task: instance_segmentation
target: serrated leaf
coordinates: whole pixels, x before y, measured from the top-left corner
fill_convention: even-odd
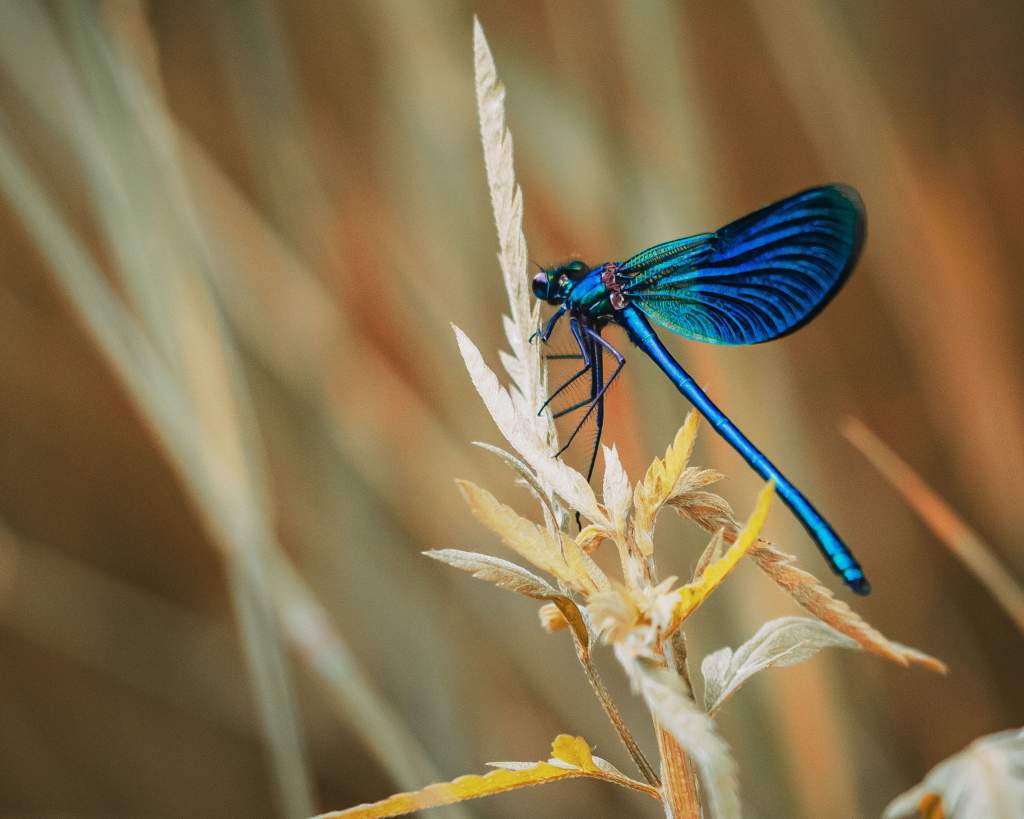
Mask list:
[[[671,633],[676,627],[699,607],[733,569],[756,541],[766,519],[774,492],[774,482],[768,482],[759,494],[754,509],[749,520],[724,555],[709,565],[696,581],[685,585],[678,590],[678,601],[675,608],[673,622],[666,633]]]
[[[621,463],[616,446],[609,447],[602,447],[604,454],[604,469],[602,498],[611,519],[611,523],[617,531],[623,532],[631,500],[630,484],[628,476]]]
[[[456,481],[475,517],[502,538],[503,543],[537,567],[553,575],[569,587],[586,596],[607,587],[608,582],[604,574],[588,556],[584,554],[574,540],[560,532],[548,530],[521,516],[512,509],[499,501],[490,493],[468,481]]]
[[[544,580],[525,569],[515,564],[497,557],[454,549],[439,549],[422,552],[426,556],[467,572],[477,578],[493,583],[501,588],[521,594],[534,599],[549,600],[561,595],[559,591]]]
[[[634,490],[634,507],[633,526],[636,545],[644,556],[650,556],[653,552],[653,532],[656,516],[663,506],[674,493],[677,485],[685,470],[695,442],[699,415],[691,410],[666,452],[664,459],[654,458],[643,479]]]
[[[931,770],[920,784],[893,800],[884,811],[884,819],[898,819],[919,815],[949,819],[1016,819],[1024,815],[1024,730],[1016,729],[981,737],[962,751],[947,759]]]
[[[816,618],[859,643],[865,650],[887,658],[905,667],[915,663],[935,672],[945,674],[948,670],[944,663],[919,650],[891,641],[865,621],[844,602],[839,599],[813,575],[797,567],[793,556],[783,553],[767,542],[760,541],[750,549],[750,555],[762,570],[801,606]]]
[[[580,610],[574,601],[529,571],[510,562],[492,556],[452,549],[442,549],[423,552],[427,556],[471,573],[475,577],[493,582],[501,587],[535,599],[550,601],[560,612],[565,623],[571,628],[582,658],[589,659],[589,632]]]
[[[832,646],[862,650],[857,642],[813,618],[790,616],[775,619],[763,624],[756,634],[733,652],[729,647],[723,648],[705,657],[701,667],[705,683],[704,694],[705,709],[711,716],[753,675],[772,666],[790,666],[807,660],[824,648]]]
[[[512,396],[485,362],[477,347],[458,327],[452,325],[470,378],[499,430],[509,443],[522,457],[543,484],[561,497],[569,507],[593,522],[608,526],[606,517],[599,507],[592,489],[584,476],[554,456],[554,450],[547,437],[546,423],[538,423],[535,413],[527,411],[517,405]]]
[[[761,569],[802,607],[821,621],[858,642],[865,650],[887,658],[905,667],[917,664],[937,673],[945,674],[948,670],[943,662],[921,651],[890,640],[864,620],[843,601],[839,599],[813,575],[795,565],[796,558],[783,552],[767,541],[759,540],[749,548],[749,554]],[[714,533],[723,525],[726,542],[734,542],[739,528],[734,520],[725,524],[714,514],[709,517],[701,515],[686,515],[707,531]]]
[[[557,526],[560,522],[560,510],[556,510],[550,499],[534,473],[521,459],[501,448],[484,442],[476,441],[472,444],[496,455],[508,465],[528,486],[536,498],[541,502]]]
[[[675,495],[667,501],[667,505],[674,509],[679,515],[696,523],[706,530],[714,532],[720,529],[738,528],[732,507],[725,499],[715,493],[698,490],[694,490]]]

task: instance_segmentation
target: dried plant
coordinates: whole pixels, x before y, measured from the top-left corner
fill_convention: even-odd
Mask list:
[[[885,810],[884,819],[919,816],[929,819],[1014,819],[1024,815],[1024,729],[1014,729],[982,737],[932,769],[921,783],[895,799]]]
[[[323,816],[384,817],[573,777],[591,777],[651,795],[669,817],[740,816],[736,765],[712,718],[753,674],[771,667],[797,664],[830,646],[869,651],[907,666],[913,663],[944,673],[941,661],[886,639],[786,555],[759,538],[775,488],[765,485],[746,524],[739,524],[726,500],[708,490],[721,474],[689,464],[698,430],[698,415],[691,411],[662,458],[655,458],[640,481],[632,485],[614,447],[603,447],[604,477],[600,501],[583,475],[553,456],[558,449],[551,414],[536,414],[546,397],[546,380],[538,347],[529,340],[539,320],[539,306],[529,298],[526,244],[522,229],[522,195],[514,180],[511,138],[504,124],[504,92],[481,28],[475,24],[476,85],[486,166],[499,238],[499,259],[511,305],[503,326],[511,351],[498,354],[511,383],[505,387],[470,339],[456,326],[456,339],[473,384],[512,451],[479,443],[510,466],[538,503],[540,523],[523,517],[483,488],[464,480],[458,484],[473,514],[513,552],[550,580],[523,566],[489,555],[452,549],[432,550],[425,554],[512,592],[540,601],[541,625],[548,631],[568,630],[585,675],[643,779],[630,778],[592,753],[584,738],[559,735],[547,761],[490,763],[498,769],[483,776],[469,776]],[[760,568],[813,617],[782,617],[765,623],[752,638],[735,650],[722,648],[703,659],[703,707],[697,704],[690,681],[683,628],[687,620],[748,553]],[[592,663],[592,651],[598,643],[608,646],[649,711],[658,737],[659,766],[655,771],[622,719]],[[690,582],[658,577],[654,555],[654,532],[659,513],[668,508],[712,534]],[[610,579],[590,555],[607,544],[616,550],[621,576]],[[586,524],[574,535],[571,524],[577,513]]]

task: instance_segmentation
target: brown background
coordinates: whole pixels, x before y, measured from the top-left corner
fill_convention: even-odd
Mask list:
[[[0,218],[0,811],[12,815],[282,815],[272,770],[284,770],[290,810],[340,808],[402,788],[366,741],[349,667],[337,666],[332,689],[310,668],[323,646],[283,647],[260,617],[249,621],[251,644],[278,656],[279,688],[263,702],[284,726],[269,756],[239,634],[249,579],[226,567],[251,557],[274,589],[283,582],[273,550],[288,553],[372,686],[445,778],[480,770],[489,759],[541,759],[556,732],[580,733],[625,771],[628,762],[588,691],[565,636],[540,633],[533,605],[421,558],[421,549],[448,546],[505,552],[464,510],[452,479],[473,478],[525,511],[530,507],[499,465],[470,441],[499,441],[461,366],[448,323],[461,325],[496,366],[504,304],[474,108],[471,15],[480,15],[506,86],[532,259],[621,258],[651,243],[713,228],[766,202],[820,181],[845,180],[863,192],[870,223],[866,256],[827,312],[798,334],[767,346],[721,350],[673,339],[667,343],[730,414],[822,507],[868,568],[876,592],[855,606],[884,633],[945,659],[948,679],[842,651],[757,678],[726,708],[719,723],[740,764],[742,793],[749,816],[872,816],[934,764],[979,736],[1023,722],[1021,635],[837,430],[846,415],[860,417],[901,452],[982,534],[1017,576],[1024,576],[1024,369],[1023,365],[1024,7],[1020,3],[832,2],[597,3],[301,2],[5,4],[0,42],[0,121],[5,173]],[[609,432],[634,480],[679,426],[687,406],[636,354],[611,399]],[[767,580],[745,565],[690,626],[692,656],[743,641],[767,618],[796,612]],[[654,816],[654,803],[598,783],[574,782],[469,804],[472,816]],[[739,458],[705,433],[696,460],[729,474],[720,491],[745,515],[759,484]],[[156,358],[118,374],[96,338],[128,321]],[[86,328],[73,283],[84,279],[116,291],[130,314]],[[702,539],[672,520],[658,538],[661,571],[686,575]],[[838,588],[793,518],[778,507],[768,533]],[[135,400],[149,379],[181,386],[193,414],[172,407],[161,423]],[[606,679],[649,748],[644,712],[607,661]],[[295,686],[299,713],[287,714],[284,679]],[[198,459],[198,469],[175,462],[174,446]],[[170,456],[159,424],[175,427]],[[68,236],[86,255],[68,256]]]

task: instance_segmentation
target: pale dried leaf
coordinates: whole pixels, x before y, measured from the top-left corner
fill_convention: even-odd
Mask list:
[[[504,543],[534,565],[553,575],[570,588],[586,596],[607,587],[609,582],[597,565],[576,544],[574,540],[560,532],[548,530],[521,516],[512,509],[499,501],[490,493],[468,481],[456,481],[475,517],[499,535]]]
[[[1012,729],[980,738],[960,752],[942,762],[930,771],[921,783],[895,799],[885,810],[884,819],[899,819],[923,814],[948,819],[1020,819],[1024,814],[1024,730]]]
[[[738,527],[732,507],[723,497],[711,492],[695,490],[673,496],[665,503],[683,517],[696,523],[707,531],[715,532],[720,529],[733,529]]]
[[[573,600],[527,570],[512,563],[492,556],[452,549],[426,550],[425,555],[471,573],[476,577],[496,583],[500,587],[523,594],[534,599],[547,600],[557,607],[565,624],[571,628],[580,650],[586,656],[589,651],[589,632],[581,612]]]
[[[561,556],[551,540],[548,532],[520,515],[512,509],[499,501],[489,492],[468,481],[455,481],[475,517],[482,523],[500,536],[504,544],[515,551],[535,566],[557,577],[565,573]]]
[[[795,558],[780,551],[771,544],[764,541],[760,541],[750,549],[750,554],[762,570],[807,611],[820,620],[840,632],[852,638],[866,650],[892,660],[905,667],[915,663],[935,672],[946,674],[947,668],[944,663],[918,650],[902,646],[889,640],[865,621],[844,602],[838,599],[811,574],[795,566]]]
[[[659,668],[630,652],[624,644],[618,642],[615,647],[616,656],[626,671],[634,687],[641,695],[655,720],[672,735],[694,763],[700,779],[701,791],[710,815],[719,819],[727,819],[740,816],[740,804],[737,787],[737,768],[727,744],[717,732],[711,718],[697,707],[688,694],[688,688],[679,675],[664,668]]]
[[[508,368],[519,392],[529,399],[543,401],[541,362],[538,351],[531,348],[528,339],[536,324],[535,309],[529,287],[527,246],[522,228],[522,193],[515,181],[512,139],[505,125],[505,91],[498,79],[495,63],[478,20],[474,20],[474,46],[476,93],[486,171],[499,242],[499,260],[509,298],[511,317],[504,324],[513,355],[517,362]],[[539,419],[545,426],[551,422],[547,419]]]
[[[557,589],[538,576],[515,564],[497,557],[454,549],[439,549],[422,552],[426,556],[470,573],[476,578],[488,581],[502,588],[536,599],[548,600],[561,596]]]
[[[625,638],[640,620],[641,612],[635,601],[626,588],[617,585],[610,590],[590,596],[586,609],[587,614],[595,631],[606,642],[617,642]]]
[[[620,532],[624,530],[631,499],[630,484],[628,476],[621,463],[616,446],[609,447],[603,446],[605,470],[604,470],[602,498],[611,519],[612,525]]]
[[[554,502],[545,491],[534,472],[521,460],[513,454],[499,447],[483,442],[476,441],[472,444],[496,455],[512,468],[527,485],[535,496],[543,505],[556,526],[560,525],[563,514],[560,507],[556,509]]]
[[[575,540],[564,533],[559,531],[553,534],[559,539],[565,564],[572,576],[578,578],[580,584],[587,588],[587,594],[604,591],[610,589],[610,583],[604,572],[589,555]]]
[[[576,537],[576,541],[580,548],[589,554],[606,539],[613,535],[607,528],[602,526],[589,525],[580,530]]]
[[[672,497],[676,497],[697,490],[724,479],[726,475],[714,469],[702,467],[685,467],[677,483]]]
[[[633,518],[634,538],[637,547],[644,556],[650,556],[653,552],[653,532],[656,516],[668,499],[672,497],[683,474],[695,443],[699,415],[691,410],[666,452],[664,459],[654,458],[644,477],[634,490],[634,514]]]
[[[855,641],[815,619],[804,617],[789,616],[775,619],[763,624],[756,634],[733,652],[729,647],[723,648],[705,657],[701,667],[705,683],[704,694],[705,709],[711,716],[753,675],[772,666],[789,666],[805,661],[824,648],[832,646],[860,650],[861,646]]]
[[[606,517],[600,509],[592,489],[584,476],[554,456],[554,449],[533,421],[534,413],[525,411],[517,405],[509,391],[500,384],[497,377],[484,361],[477,347],[459,328],[453,325],[459,347],[472,381],[499,430],[506,439],[532,469],[542,485],[557,494],[573,509],[589,520],[604,525],[609,525]]]

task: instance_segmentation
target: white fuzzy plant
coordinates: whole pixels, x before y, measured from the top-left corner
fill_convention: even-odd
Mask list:
[[[510,383],[503,385],[471,340],[456,327],[456,338],[472,382],[510,449],[478,444],[501,457],[538,501],[542,524],[522,517],[483,488],[462,480],[458,484],[474,515],[535,570],[489,555],[452,549],[432,550],[426,555],[542,603],[541,624],[550,631],[568,630],[587,678],[641,776],[636,780],[593,754],[584,738],[559,734],[547,761],[491,763],[494,770],[483,776],[470,775],[324,816],[337,817],[386,817],[573,777],[596,778],[634,790],[656,799],[667,817],[738,817],[741,813],[736,765],[713,717],[743,683],[761,670],[804,662],[826,646],[868,651],[905,665],[916,664],[944,673],[943,663],[921,652],[888,640],[786,555],[758,537],[774,490],[770,483],[762,490],[750,519],[740,526],[727,502],[706,488],[722,475],[689,464],[699,421],[692,411],[662,458],[654,458],[643,479],[632,486],[614,447],[603,447],[605,471],[600,501],[582,474],[555,457],[557,438],[551,413],[536,414],[546,397],[546,375],[538,345],[529,341],[540,319],[540,304],[531,297],[521,191],[514,177],[512,140],[505,123],[504,91],[479,22],[474,25],[476,88],[486,168],[499,239],[498,259],[509,298],[509,315],[502,320],[510,351],[498,353]],[[689,677],[683,623],[746,555],[812,616],[791,616],[770,620],[738,649],[723,648],[703,658],[703,704],[696,703]],[[689,583],[656,576],[653,533],[658,513],[669,507],[712,535]],[[652,716],[658,741],[659,765],[651,765],[623,721],[590,660],[596,644],[607,644]],[[608,542],[617,550],[622,578],[611,580],[589,555]],[[576,512],[587,524],[574,536],[569,525]]]

